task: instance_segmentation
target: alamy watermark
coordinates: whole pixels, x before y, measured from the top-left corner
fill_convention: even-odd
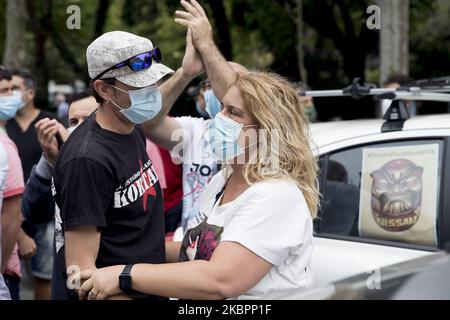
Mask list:
[[[67,7],[66,12],[68,16],[66,20],[66,25],[69,30],[80,30],[81,28],[81,8],[77,5],[71,5]]]
[[[66,25],[69,30],[81,30],[81,9],[79,5],[74,4],[67,7],[66,12],[68,16],[66,20]],[[381,8],[377,5],[369,5],[366,11],[366,14],[370,14],[366,21],[366,25],[368,29],[373,30],[381,30]]]
[[[380,30],[381,28],[381,8],[377,5],[371,5],[367,8],[366,13],[371,15],[367,18],[366,24],[367,28],[371,30]]]
[[[379,267],[369,266],[366,271],[366,273],[370,274],[366,281],[366,285],[369,290],[380,290],[381,288],[381,268]]]
[[[77,290],[81,288],[81,280],[80,276],[81,270],[79,266],[75,265],[70,265],[72,266],[68,266],[66,271],[67,273],[68,278],[66,282],[66,284],[67,288],[73,290]]]

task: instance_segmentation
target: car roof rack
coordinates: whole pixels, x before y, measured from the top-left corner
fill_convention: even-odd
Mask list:
[[[450,76],[446,76],[446,77],[435,78],[419,80],[416,81],[407,85],[409,87],[419,87],[424,90],[431,91],[446,92],[450,92]]]
[[[404,124],[410,117],[409,113],[406,107],[405,103],[399,100],[393,100],[390,106],[383,117],[384,121],[385,120],[382,126],[381,131],[383,133],[387,132],[400,131],[403,129]]]
[[[379,99],[430,101],[450,102],[450,75],[448,77],[420,80],[403,86],[399,88],[377,88],[376,85],[362,82],[361,78],[356,78],[353,80],[351,85],[339,90],[316,90],[304,91],[301,95],[303,96],[320,97],[351,97],[355,99],[360,99],[366,96],[374,96]]]
[[[410,118],[406,105],[401,101],[434,101],[450,103],[450,76],[446,77],[421,80],[416,81],[398,88],[378,88],[373,84],[362,82],[361,78],[355,78],[351,85],[340,90],[322,90],[306,91],[301,94],[302,96],[321,97],[351,97],[355,99],[360,99],[366,96],[373,96],[377,99],[388,99],[393,101],[383,117],[385,121],[382,126],[381,132],[402,131],[405,122]]]

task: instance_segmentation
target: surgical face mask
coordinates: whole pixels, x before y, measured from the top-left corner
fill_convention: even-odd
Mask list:
[[[150,120],[156,116],[160,112],[162,105],[162,98],[160,93],[156,85],[151,86],[142,88],[137,90],[132,90],[126,91],[122,89],[112,85],[111,86],[124,93],[128,93],[131,101],[131,106],[125,109],[116,104],[114,101],[109,101],[117,107],[124,116],[134,124],[140,124]]]
[[[196,110],[199,115],[206,118],[209,118],[209,115],[201,105],[199,101],[197,101],[195,102],[196,106]]]
[[[8,120],[15,117],[17,111],[21,105],[22,103],[22,96],[20,92],[18,91],[13,91],[13,95],[11,96],[6,96],[0,97],[0,120]]]
[[[242,129],[242,128],[258,126],[256,124],[243,126],[245,125],[236,122],[220,113],[212,120],[209,130],[209,134],[210,144],[215,155],[217,159],[224,162],[231,159],[235,158],[243,153],[243,148],[239,145],[237,141]]]
[[[69,135],[73,133],[73,132],[80,124],[79,122],[76,126],[70,127],[67,129]]]
[[[211,119],[214,119],[219,112],[220,114],[221,108],[221,104],[220,102],[214,94],[213,90],[209,89],[203,93],[205,99],[206,107],[205,109]]]

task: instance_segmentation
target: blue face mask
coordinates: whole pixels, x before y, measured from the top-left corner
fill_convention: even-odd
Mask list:
[[[199,101],[196,101],[196,110],[199,115],[206,118],[209,118],[209,115],[201,105]]]
[[[18,91],[14,91],[12,96],[6,96],[0,97],[0,120],[7,120],[11,119],[15,117],[17,111],[22,104],[22,96],[20,92]]]
[[[73,127],[69,127],[67,130],[69,135],[73,133],[73,132],[80,124],[79,122],[77,125]]]
[[[211,119],[214,119],[219,112],[220,114],[221,108],[221,104],[220,102],[214,94],[213,90],[209,89],[210,90],[206,90],[203,94],[205,99],[206,107],[205,109]]]
[[[239,136],[242,128],[258,126],[256,124],[252,125],[247,125],[245,126],[241,124],[236,122],[220,113],[211,121],[209,130],[209,134],[210,144],[215,155],[217,159],[223,162],[235,158],[243,153],[243,149],[237,142]]]
[[[160,93],[156,85],[151,86],[142,88],[137,90],[132,90],[126,91],[122,89],[112,85],[111,86],[124,93],[128,93],[131,101],[131,106],[128,108],[123,108],[118,105],[113,101],[109,101],[118,108],[119,108],[121,113],[125,115],[126,118],[135,124],[140,124],[150,120],[156,116],[160,112],[162,105],[162,98]]]

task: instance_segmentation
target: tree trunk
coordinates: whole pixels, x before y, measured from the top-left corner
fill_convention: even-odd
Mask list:
[[[50,4],[47,0],[44,4],[44,13],[42,18],[40,19],[37,14],[37,10],[35,5],[34,0],[26,0],[26,7],[34,36],[35,51],[34,54],[34,71],[37,81],[37,89],[35,101],[37,106],[44,109],[48,108],[48,74],[46,64],[46,56],[45,47],[47,36],[46,30],[42,25],[49,19]]]
[[[395,73],[400,74],[409,75],[409,0],[398,0],[394,1],[390,0],[378,0],[381,8],[381,29],[380,52],[380,58],[381,62],[380,71],[380,85],[383,85],[384,83],[390,75]]]
[[[230,61],[232,58],[232,48],[231,39],[228,21],[223,3],[223,0],[213,0],[209,2],[212,10],[215,22],[215,26],[218,33],[218,38],[217,44],[225,58]]]
[[[304,16],[304,20],[319,33],[321,37],[326,37],[333,41],[334,45],[341,53],[343,60],[343,68],[345,75],[349,78],[348,81],[352,81],[356,77],[360,77],[364,78],[366,58],[369,52],[375,51],[377,41],[378,33],[368,29],[364,24],[359,35],[356,35],[355,24],[352,19],[348,8],[345,1],[340,0],[336,0],[332,2],[325,0],[315,0],[312,3],[312,14]],[[343,28],[337,23],[338,19],[336,16],[336,4],[342,16]],[[361,3],[362,11],[365,6]]]
[[[25,0],[7,0],[6,19],[6,37],[5,50],[3,58],[3,64],[7,67],[12,69],[23,68],[25,67],[26,57],[26,45],[25,36],[26,20],[27,18],[25,8]]]
[[[93,40],[102,35],[104,31],[104,27],[106,22],[108,10],[110,6],[110,0],[100,0],[99,3],[97,10],[97,18],[96,18],[94,34]]]
[[[308,83],[307,76],[307,72],[304,59],[305,54],[304,50],[305,48],[305,36],[303,18],[303,0],[296,0],[296,39],[297,37],[296,46],[296,50],[299,72],[300,78],[302,82],[304,88],[306,88]]]

